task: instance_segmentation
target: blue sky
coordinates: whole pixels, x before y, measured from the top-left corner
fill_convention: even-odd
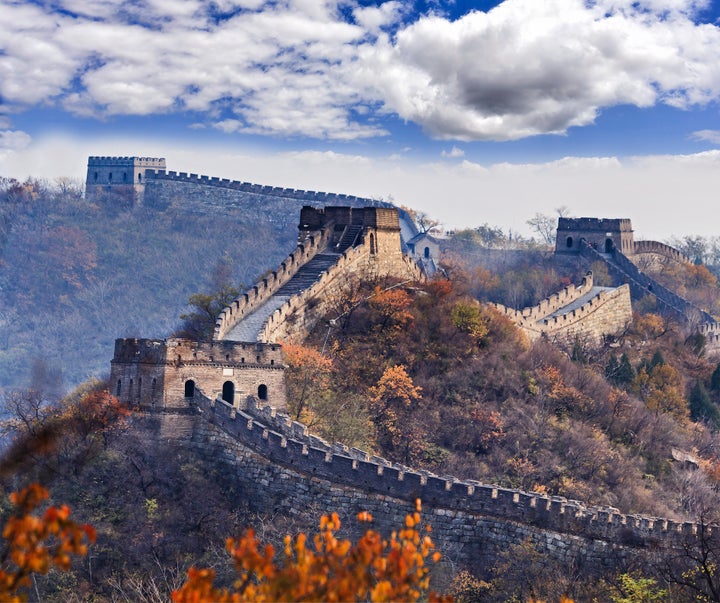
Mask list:
[[[697,0],[506,0],[502,2],[372,2],[301,0],[44,0],[20,2],[0,0],[0,176],[83,177],[87,155],[149,155],[166,157],[169,168],[267,184],[381,197],[425,211],[452,228],[488,223],[527,234],[526,221],[537,212],[551,214],[562,205],[576,216],[631,217],[638,234],[660,239],[689,234],[720,235],[716,196],[720,183],[720,2]]]

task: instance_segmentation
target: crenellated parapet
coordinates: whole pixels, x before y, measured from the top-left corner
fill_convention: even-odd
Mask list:
[[[587,272],[578,286],[571,284],[565,287],[560,291],[541,301],[539,304],[519,310],[512,309],[500,304],[492,304],[497,310],[510,319],[519,326],[526,327],[534,324],[546,317],[550,314],[566,306],[582,297],[592,290],[593,286],[593,279],[592,272]]]
[[[625,285],[615,288],[594,287],[592,273],[588,272],[578,287],[570,285],[535,306],[521,310],[514,310],[498,304],[492,304],[496,309],[509,318],[533,341],[543,336],[563,344],[571,344],[578,339],[594,345],[600,344],[605,336],[612,335],[622,331],[632,319],[632,311],[629,287]]]
[[[195,403],[204,419],[220,428],[234,439],[255,451],[270,463],[288,468],[307,479],[326,480],[337,487],[354,488],[368,498],[376,494],[411,502],[421,498],[425,510],[437,516],[451,515],[457,522],[478,525],[480,517],[489,517],[540,528],[544,532],[553,532],[581,537],[588,548],[596,541],[602,546],[617,546],[643,549],[650,544],[671,547],[696,536],[700,528],[698,524],[648,516],[620,513],[616,508],[591,506],[578,501],[445,476],[406,467],[357,449],[350,449],[338,444],[333,445],[310,434],[305,426],[251,400],[244,409],[233,407],[218,399],[196,396]],[[291,491],[295,486],[291,481],[287,486]]]
[[[280,265],[277,269],[264,276],[252,287],[247,291],[233,300],[221,313],[216,322],[213,338],[215,340],[223,340],[237,324],[255,311],[264,304],[306,264],[321,250],[326,247],[331,235],[331,230],[323,229],[312,233],[308,233],[296,248]]]
[[[376,200],[352,195],[331,193],[269,186],[191,173],[160,170],[148,170],[147,178],[154,181],[171,181],[226,189],[261,195],[278,197],[325,205],[332,205],[389,206],[390,204]]]
[[[648,254],[670,259],[680,263],[691,265],[693,263],[691,259],[681,252],[673,247],[660,242],[647,240],[649,241],[636,241],[634,244],[634,255],[639,255]]]

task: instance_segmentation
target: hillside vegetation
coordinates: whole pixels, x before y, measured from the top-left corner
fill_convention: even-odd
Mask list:
[[[64,180],[52,186],[34,179],[21,183],[3,178],[0,182],[0,389],[28,386],[38,371],[46,376],[51,373],[69,388],[90,377],[107,373],[116,337],[165,337],[178,327],[190,295],[218,289],[228,282],[242,290],[242,283],[253,283],[262,272],[275,266],[294,248],[296,236],[294,221],[258,221],[252,208],[227,210],[221,213],[189,214],[173,206],[163,211],[106,204],[96,205],[83,201],[80,188]]]
[[[345,306],[328,317],[303,345],[288,345],[290,370],[290,405],[292,413],[329,439],[364,447],[402,463],[453,475],[615,507],[625,512],[677,518],[693,517],[716,507],[720,473],[720,441],[717,436],[720,379],[716,361],[706,360],[696,339],[686,340],[679,327],[654,314],[637,315],[627,331],[602,350],[587,349],[579,344],[565,351],[541,340],[531,345],[509,321],[474,298],[480,285],[472,274],[455,265],[452,279],[438,278],[418,288],[399,288],[383,282],[356,285],[348,290]],[[689,454],[693,462],[678,462],[680,452]]]

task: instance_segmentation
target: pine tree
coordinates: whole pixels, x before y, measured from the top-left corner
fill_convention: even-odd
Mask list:
[[[620,359],[619,367],[618,367],[616,379],[617,384],[622,385],[628,385],[635,379],[635,372],[626,353],[623,353]]]
[[[617,384],[618,382],[618,376],[620,365],[615,355],[611,355],[611,356],[606,365],[604,373],[606,378],[612,383]]]
[[[710,391],[720,391],[720,362],[713,372],[710,381]]]
[[[707,391],[702,382],[697,380],[690,393],[689,404],[692,421],[703,421],[709,423],[715,428],[720,427],[720,412],[715,404],[713,404]]]

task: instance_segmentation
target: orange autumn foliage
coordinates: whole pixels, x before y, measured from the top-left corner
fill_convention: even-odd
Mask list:
[[[30,575],[34,573],[47,574],[53,567],[65,571],[69,570],[72,555],[84,556],[87,552],[88,544],[95,542],[95,531],[91,526],[78,524],[69,518],[71,511],[65,504],[60,507],[50,506],[41,517],[32,513],[49,495],[48,491],[38,484],[32,484],[27,487],[10,495],[10,500],[17,510],[8,518],[2,533],[6,543],[0,553],[0,600],[10,602],[23,601],[26,597],[19,590],[30,586]]]
[[[171,593],[174,603],[262,601],[325,601],[330,602],[364,600],[377,601],[416,601],[424,596],[431,601],[451,601],[451,597],[442,597],[429,591],[429,572],[428,561],[437,562],[440,557],[431,540],[428,527],[421,529],[420,504],[418,500],[416,512],[406,516],[404,527],[391,535],[390,539],[383,539],[378,532],[370,529],[354,545],[348,540],[339,540],[335,534],[340,528],[340,521],[336,513],[321,518],[319,532],[313,537],[311,546],[306,535],[301,533],[294,540],[288,535],[285,539],[284,561],[276,564],[274,548],[270,545],[261,546],[251,528],[238,540],[228,539],[227,548],[235,564],[237,578],[230,590],[214,587],[215,572],[211,569],[189,569],[187,581],[180,590]],[[372,521],[370,513],[362,512],[357,516],[359,521]]]

